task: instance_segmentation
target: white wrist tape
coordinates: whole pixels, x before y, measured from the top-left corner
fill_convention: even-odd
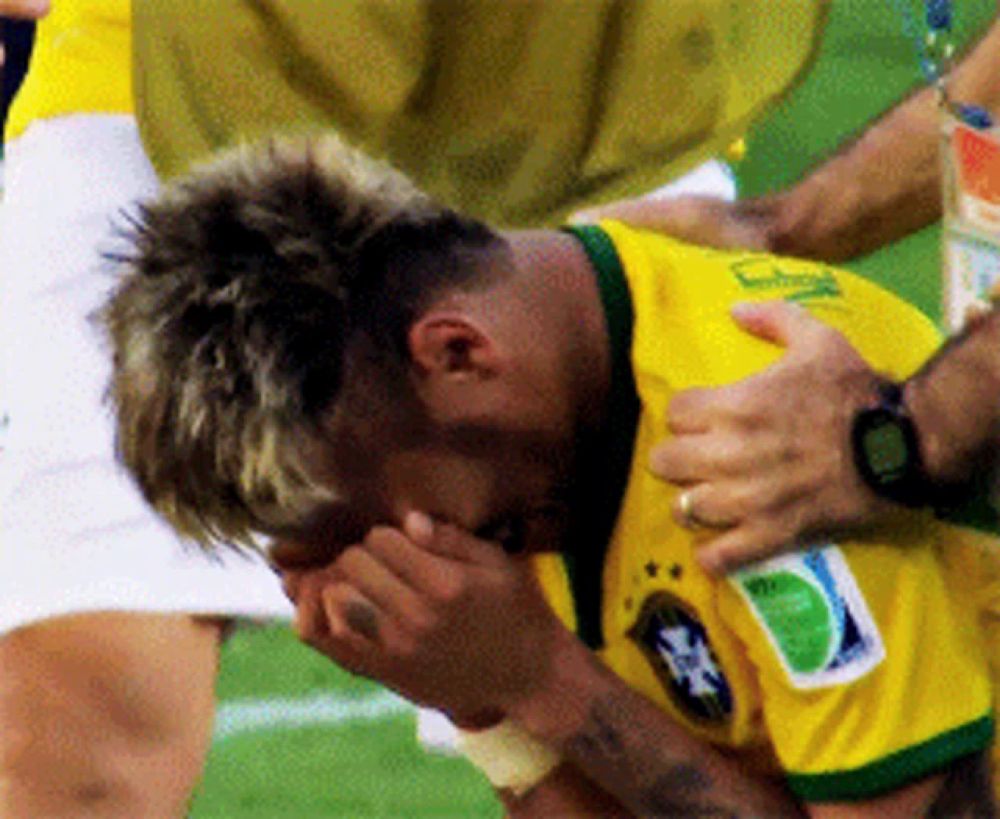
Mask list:
[[[559,754],[542,742],[533,737],[510,720],[505,720],[495,726],[481,731],[458,730],[457,747],[474,765],[480,769],[495,788],[509,790],[516,796],[521,796],[541,781],[560,761]]]

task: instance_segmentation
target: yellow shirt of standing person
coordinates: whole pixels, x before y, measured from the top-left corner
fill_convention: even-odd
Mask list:
[[[784,93],[811,62],[825,18],[825,0],[418,0],[134,0],[138,120],[150,158],[162,175],[173,176],[219,147],[281,129],[334,128],[371,155],[389,159],[435,197],[459,209],[504,225],[550,223],[582,205],[647,192],[724,150],[768,104]]]
[[[678,389],[731,383],[774,362],[779,349],[739,331],[729,316],[730,306],[739,301],[780,298],[798,302],[842,331],[875,367],[900,378],[912,372],[938,345],[938,333],[920,312],[858,276],[819,264],[758,254],[713,251],[610,223],[576,230],[597,270],[613,347],[612,418],[601,456],[583,473],[593,478],[586,521],[565,560],[573,592],[577,630],[615,672],[703,739],[736,752],[750,767],[783,775],[794,793],[805,802],[867,799],[920,779],[992,744],[993,694],[986,645],[979,618],[986,608],[985,550],[995,542],[920,514],[901,522],[877,543],[819,543],[811,550],[771,560],[723,580],[708,577],[693,559],[694,534],[676,525],[670,514],[675,491],[647,470],[648,451],[665,435],[667,403]],[[566,610],[564,590],[550,564],[541,579],[560,610]]]
[[[6,140],[17,138],[34,120],[82,113],[100,113],[123,114],[132,112],[131,43],[129,0],[62,0],[52,4],[52,11],[39,22],[28,73],[11,107],[6,128]]]

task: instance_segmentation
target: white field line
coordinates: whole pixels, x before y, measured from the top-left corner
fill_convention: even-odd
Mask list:
[[[322,693],[300,698],[250,698],[222,702],[217,710],[213,741],[217,742],[242,734],[283,730],[320,725],[338,726],[351,723],[383,721],[399,715],[414,713],[415,707],[389,692],[382,691],[363,697],[348,697],[327,693]]]

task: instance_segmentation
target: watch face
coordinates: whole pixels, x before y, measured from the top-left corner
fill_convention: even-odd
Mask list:
[[[879,481],[888,482],[898,478],[906,469],[909,458],[909,448],[904,433],[891,417],[886,417],[875,423],[865,432],[863,440],[864,451],[869,467],[874,475]]]

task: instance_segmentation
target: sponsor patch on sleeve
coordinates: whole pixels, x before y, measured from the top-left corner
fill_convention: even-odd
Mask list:
[[[767,560],[737,573],[732,578],[768,639],[794,687],[801,689],[811,689],[847,683],[860,678],[876,667],[885,658],[885,647],[879,630],[841,550],[834,545]]]

